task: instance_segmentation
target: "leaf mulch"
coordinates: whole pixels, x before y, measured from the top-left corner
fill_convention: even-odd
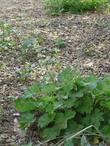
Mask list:
[[[60,57],[60,61],[63,65],[67,66],[69,65],[76,66],[81,72],[85,74],[89,74],[93,73],[98,75],[109,74],[110,70],[110,14],[105,14],[97,13],[91,14],[91,13],[79,15],[68,14],[64,14],[57,17],[50,17],[45,15],[45,11],[43,10],[41,1],[37,0],[36,2],[32,1],[18,0],[0,0],[0,20],[4,20],[13,26],[17,30],[21,37],[29,34],[33,32],[39,33],[44,37],[45,41],[42,47],[47,49],[45,52],[45,56],[48,56],[48,52],[52,49],[54,39],[60,38],[63,39],[67,46],[61,49]],[[25,88],[29,85],[31,80],[30,81],[30,77],[27,82],[22,82],[17,79],[16,71],[24,65],[26,61],[22,60],[19,54],[20,49],[16,48],[14,50],[12,49],[4,52],[0,52],[0,63],[2,66],[0,69],[0,146],[20,146],[24,139],[21,133],[18,128],[18,122],[16,116],[16,111],[12,103],[13,99],[12,97],[16,97],[20,96]],[[37,67],[38,59],[31,56],[30,59],[33,65],[34,69]]]

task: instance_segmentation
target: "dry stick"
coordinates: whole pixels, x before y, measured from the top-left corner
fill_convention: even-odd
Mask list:
[[[93,125],[91,125],[87,127],[78,132],[70,137],[66,139],[67,141],[72,139],[73,138],[74,138],[85,131],[93,127],[93,129],[94,127],[97,131],[101,136],[102,138],[103,136],[99,130],[97,129],[98,128]],[[64,142],[64,141],[63,141],[59,144],[55,146],[60,146],[65,143]]]
[[[81,130],[82,130],[71,136],[71,137],[67,138],[68,136],[65,137],[62,137],[66,139],[67,138],[67,140],[73,139],[72,138],[76,138],[76,136],[77,136],[85,131],[88,129],[92,128],[92,127],[95,128],[96,130],[100,135],[103,138],[103,136],[102,133],[97,129],[97,127],[94,126],[94,125],[91,125]],[[60,140],[60,142],[57,143],[55,146],[61,146],[64,142],[63,140]],[[40,142],[40,144],[38,146],[40,146],[47,143],[53,140],[48,140],[42,143]],[[57,137],[57,140],[58,138],[61,138],[61,137]],[[93,135],[92,133],[91,135]],[[60,143],[60,142],[62,142]],[[89,135],[89,134],[88,134]]]

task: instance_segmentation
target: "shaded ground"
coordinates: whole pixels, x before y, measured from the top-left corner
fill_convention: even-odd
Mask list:
[[[73,65],[78,67],[82,72],[87,73],[95,73],[100,75],[110,72],[110,14],[95,14],[73,15],[68,14],[57,17],[47,17],[45,14],[40,0],[35,0],[37,1],[32,3],[28,0],[27,1],[23,0],[8,0],[8,2],[5,0],[0,0],[0,20],[4,20],[11,24],[18,30],[20,36],[29,34],[33,32],[39,34],[39,33],[45,38],[45,43],[42,44],[43,50],[45,50],[45,56],[51,54],[51,50],[53,45],[53,40],[58,38],[62,38],[66,43],[66,47],[61,49],[60,58],[60,62],[64,65]],[[11,103],[10,97],[14,96],[18,97],[30,82],[26,83],[19,81],[15,72],[24,65],[27,60],[24,62],[19,53],[20,50],[16,48],[15,50],[10,50],[0,54],[0,63],[6,66],[0,69],[0,115],[1,113],[0,120],[0,146],[15,146],[13,145],[20,146],[22,141],[21,134],[16,129],[17,122],[14,116],[15,111]],[[38,65],[38,58],[32,56],[28,59],[32,64],[34,69],[36,69]],[[40,59],[42,60],[42,56]]]

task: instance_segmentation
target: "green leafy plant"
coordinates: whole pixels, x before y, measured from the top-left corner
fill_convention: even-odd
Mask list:
[[[63,137],[71,135],[76,133],[86,127],[90,125],[94,125],[98,129],[100,130],[104,138],[110,140],[109,136],[110,134],[110,113],[109,115],[110,109],[110,77],[107,76],[105,77],[87,76],[87,77],[79,75],[76,71],[69,68],[67,68],[55,76],[53,74],[49,73],[50,78],[46,79],[45,77],[39,82],[33,84],[30,88],[26,90],[23,96],[19,98],[15,101],[17,110],[21,113],[20,122],[22,128],[28,128],[33,122],[37,122],[39,128],[39,132],[40,138],[50,140],[57,139],[57,137]],[[97,134],[94,129],[89,129],[88,134],[92,135]],[[38,111],[37,117],[35,116]]]
[[[56,39],[55,42],[55,47],[59,49],[65,48],[66,47],[66,43],[63,41],[65,40],[63,40],[59,38],[60,39]]]
[[[23,67],[22,65],[22,68],[18,69],[17,68],[16,74],[18,79],[22,81],[27,81],[29,77],[30,79],[31,77],[31,73],[32,75],[33,69],[31,63],[26,62]]]
[[[0,63],[0,70],[4,70],[6,68],[6,64],[4,63]]]
[[[38,54],[41,50],[40,47],[44,42],[45,41],[42,35],[38,34],[37,36],[29,36],[23,39],[20,44],[19,46],[21,51],[22,56],[26,58],[30,58],[36,55],[37,55],[37,52]]]
[[[45,8],[50,11],[48,12],[51,13],[53,15],[57,15],[62,12],[66,12],[79,13],[86,11],[102,10],[103,9],[106,7],[107,7],[108,4],[108,0],[76,0],[78,1],[74,0],[59,0],[61,1],[57,0],[45,0],[44,3]]]
[[[14,32],[12,26],[2,21],[0,21],[0,52],[2,52],[6,51],[16,45],[16,42],[13,36],[14,35],[16,34]]]

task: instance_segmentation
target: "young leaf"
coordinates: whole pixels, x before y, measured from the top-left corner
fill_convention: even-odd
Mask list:
[[[59,85],[62,89],[64,91],[62,92],[64,96],[64,94],[68,95],[68,94],[71,90],[73,87],[73,83],[76,76],[76,73],[74,72],[73,71],[71,68],[66,68],[65,70],[60,73],[58,77]]]

